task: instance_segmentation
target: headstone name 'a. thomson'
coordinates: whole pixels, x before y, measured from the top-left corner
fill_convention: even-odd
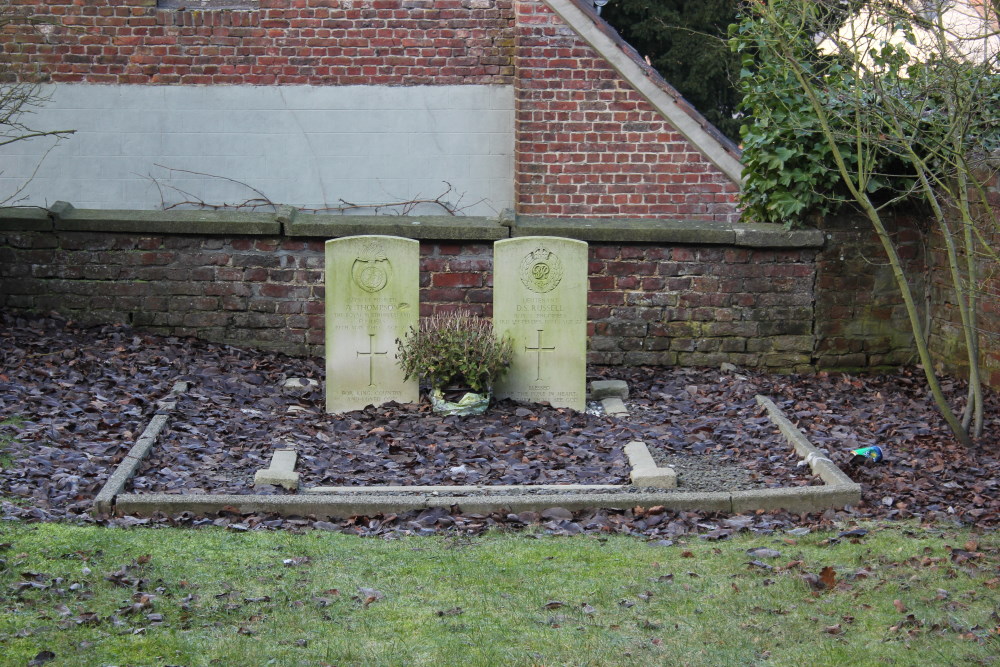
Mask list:
[[[514,355],[510,369],[498,383],[494,393],[500,398],[507,397],[526,402],[548,402],[555,407],[567,407],[582,411],[586,406],[586,350],[588,246],[585,242],[555,237],[522,237],[499,241],[494,244],[494,298],[493,321],[498,335],[509,334],[514,344]]]
[[[406,380],[396,361],[397,343],[410,327],[417,327],[419,314],[419,241],[397,237],[369,235],[348,237],[327,241],[325,248],[326,286],[325,346],[326,362],[326,408],[328,412],[344,412],[389,402],[415,402],[420,399],[417,378]]]

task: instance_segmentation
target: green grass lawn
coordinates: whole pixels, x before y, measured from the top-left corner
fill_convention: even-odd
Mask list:
[[[692,538],[667,547],[624,537],[558,537],[495,533],[473,538],[424,537],[393,540],[364,539],[326,532],[233,532],[220,529],[118,529],[50,524],[0,525],[0,664],[99,665],[314,665],[332,664],[525,665],[872,665],[997,664],[1000,656],[1000,546],[996,536],[908,524],[872,524],[866,537],[836,539],[837,533],[738,537],[721,543]],[[755,547],[781,552],[748,554]]]

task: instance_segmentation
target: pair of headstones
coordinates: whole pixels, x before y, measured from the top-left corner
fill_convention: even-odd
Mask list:
[[[328,412],[343,412],[389,402],[416,402],[420,395],[416,378],[406,381],[396,361],[397,341],[411,328],[419,327],[419,241],[389,236],[353,236],[326,242],[326,400]],[[556,237],[523,237],[499,241],[494,244],[493,326],[498,336],[509,335],[515,348],[511,367],[494,389],[494,396],[529,402],[548,402],[555,407],[585,408],[586,325],[587,319],[587,243]]]

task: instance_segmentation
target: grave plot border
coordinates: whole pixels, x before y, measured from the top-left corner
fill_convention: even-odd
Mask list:
[[[187,389],[186,383],[177,383],[133,448],[113,473],[95,500],[94,512],[96,516],[125,515],[149,516],[156,513],[174,515],[186,512],[209,515],[225,511],[245,513],[274,513],[286,516],[310,516],[320,519],[344,518],[438,508],[459,508],[463,512],[480,514],[538,511],[556,507],[572,510],[661,506],[669,510],[735,512],[781,509],[793,512],[812,512],[858,504],[862,489],[816,448],[770,399],[759,394],[756,399],[789,443],[823,481],[825,485],[725,492],[635,491],[623,486],[619,491],[587,491],[554,493],[522,492],[516,487],[490,486],[486,492],[477,487],[475,495],[450,495],[435,487],[410,487],[406,493],[390,487],[357,487],[359,491],[348,493],[301,493],[296,495],[208,494],[145,494],[121,493],[125,485],[154,445],[174,406],[172,399]],[[639,469],[647,475],[666,472],[652,464],[653,470]],[[633,449],[641,448],[652,461],[644,443],[632,442]]]

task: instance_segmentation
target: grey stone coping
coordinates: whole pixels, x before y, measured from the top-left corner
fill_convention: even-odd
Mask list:
[[[0,207],[0,231],[51,231],[53,227],[53,222],[47,209],[39,207],[13,207]]]
[[[820,477],[826,485],[848,488],[857,492],[860,501],[860,485],[854,482],[822,452],[811,443],[802,431],[797,428],[784,414],[782,410],[770,399],[762,395],[756,395],[756,401],[767,410],[770,419],[777,427],[803,460],[810,465],[812,472]]]
[[[155,415],[122,461],[112,473],[94,500],[94,513],[99,516],[110,515],[113,511],[116,498],[129,480],[135,473],[142,461],[155,444],[157,439],[167,424],[170,412],[175,408],[176,401],[169,400],[187,391],[189,383],[181,381],[174,384],[168,397],[158,403],[158,408],[161,412]]]
[[[422,240],[477,240],[490,241],[503,239],[509,236],[508,228],[494,218],[457,216],[358,216],[352,215],[340,216],[313,214],[298,214],[285,225],[284,233],[291,237],[311,237],[334,238],[359,235],[387,235]]]
[[[342,518],[437,508],[451,508],[457,506],[462,512],[477,513],[540,511],[554,507],[562,507],[570,510],[608,508],[621,508],[662,506],[668,509],[730,512],[732,507],[731,493],[620,493],[589,493],[531,494],[494,497],[455,496],[426,494],[410,496],[363,494],[349,496],[325,495],[219,495],[197,494],[178,495],[170,494],[121,494],[116,498],[115,511],[119,514],[149,515],[156,512],[171,514],[186,512],[201,514],[215,514],[227,508],[242,513],[265,512],[321,518]]]
[[[735,183],[741,183],[742,174],[741,151],[733,142],[726,138],[695,109],[652,67],[602,19],[591,1],[576,0],[543,0],[573,30],[599,54],[678,131]]]
[[[65,202],[58,202],[50,208],[54,219],[54,230],[67,231],[220,235],[280,235],[281,225],[272,213],[219,210],[173,210],[165,211],[153,210],[77,209]]]
[[[225,511],[273,513],[318,518],[345,518],[437,508],[458,508],[462,512],[483,514],[540,511],[554,507],[562,507],[570,510],[647,508],[661,506],[669,510],[736,513],[761,509],[783,509],[794,512],[813,512],[857,503],[857,496],[848,488],[819,486],[745,491],[700,493],[692,492],[607,492],[508,495],[504,496],[452,496],[444,494],[382,495],[377,493],[284,495],[190,494],[119,494],[115,503],[115,513],[148,516],[158,512],[175,515],[183,512],[210,515]]]
[[[526,217],[519,217],[511,230],[512,236],[546,235],[551,236],[563,236],[590,242],[629,242],[674,243],[762,248],[766,247],[791,248],[822,247],[825,241],[823,233],[816,229],[788,230],[777,224],[755,224],[708,221],[647,220],[643,219],[585,219]]]
[[[394,485],[313,487],[304,489],[304,493],[312,495],[363,494],[369,495],[383,493],[418,495],[437,495],[450,493],[507,494],[513,491],[606,491],[623,490],[629,487],[622,485],[578,484],[540,484],[538,485],[436,485],[420,486]]]
[[[720,245],[753,248],[818,248],[824,244],[824,234],[816,229],[788,230],[781,225],[676,220],[557,218],[512,216],[505,212],[496,218],[463,216],[368,216],[305,214],[290,206],[279,206],[275,212],[254,212],[223,210],[126,210],[76,209],[70,203],[59,201],[47,209],[34,207],[0,207],[0,231],[62,231],[246,236],[281,236],[297,238],[335,238],[358,235],[379,234],[421,240],[492,241],[525,236],[553,236],[591,242]]]

